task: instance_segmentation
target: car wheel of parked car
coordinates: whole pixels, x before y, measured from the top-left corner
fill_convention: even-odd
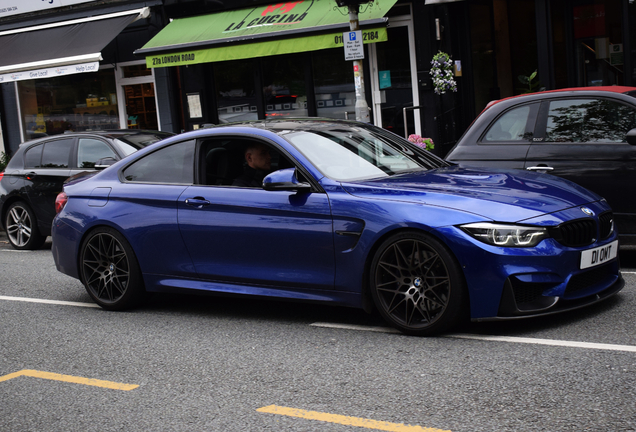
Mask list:
[[[382,244],[376,253],[372,263],[370,279],[372,296],[380,313],[386,321],[406,334],[419,335],[427,335],[441,332],[458,323],[461,316],[465,292],[465,282],[459,266],[454,258],[440,242],[425,234],[414,232],[405,232],[391,237]]]
[[[134,306],[141,300],[144,290],[141,272],[132,248],[125,238],[117,231],[108,227],[100,227],[91,232],[82,243],[80,259],[81,279],[93,300],[103,308],[109,310],[123,310]]]
[[[29,206],[23,202],[17,202],[10,205],[5,217],[5,226],[9,242],[15,249],[24,250],[33,250],[38,249],[44,244],[46,237],[41,235],[38,228],[35,215]]]

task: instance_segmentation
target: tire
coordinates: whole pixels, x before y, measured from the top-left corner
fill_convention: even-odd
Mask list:
[[[5,227],[8,239],[13,248],[20,250],[35,250],[41,248],[47,237],[40,234],[38,227],[37,220],[34,213],[28,205],[24,202],[20,201],[10,205],[5,216]]]
[[[417,232],[406,232],[392,236],[382,243],[373,258],[370,275],[371,293],[376,307],[384,319],[391,325],[406,334],[421,336],[433,335],[450,329],[459,323],[463,316],[466,291],[464,277],[453,255],[439,241],[428,235]]]
[[[123,310],[135,307],[141,300],[145,292],[141,272],[136,257],[128,241],[117,230],[107,227],[100,227],[91,232],[82,243],[80,251],[80,278],[88,293],[95,302],[103,308],[109,310]]]

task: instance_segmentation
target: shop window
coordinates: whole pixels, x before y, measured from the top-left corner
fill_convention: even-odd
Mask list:
[[[592,2],[579,0],[574,2],[572,10],[573,18],[573,29],[575,44],[575,54],[577,65],[577,86],[593,86],[624,85],[624,53],[622,25],[623,17],[622,2],[603,0]]]
[[[254,79],[254,66],[255,62],[252,60],[241,60],[218,63],[214,65],[214,76],[218,117],[220,123],[227,123],[237,121],[245,121],[258,119],[258,113]]]
[[[279,56],[263,58],[262,62],[263,78],[263,93],[265,105],[266,118],[295,117],[304,117],[308,116],[305,74],[305,63],[303,55],[291,55],[289,56]]]
[[[18,86],[21,115],[25,140],[44,135],[52,135],[61,134],[68,130],[75,131],[119,129],[119,119],[116,92],[115,77],[112,69],[107,69],[102,71],[43,79],[19,81]]]
[[[317,113],[318,117],[341,119],[355,119],[355,89],[352,63],[343,60],[342,49],[332,49],[319,51],[312,53],[312,62]]]
[[[126,102],[127,128],[133,129],[158,130],[157,112],[154,88],[154,83],[142,83],[144,84],[124,85],[124,91]]]

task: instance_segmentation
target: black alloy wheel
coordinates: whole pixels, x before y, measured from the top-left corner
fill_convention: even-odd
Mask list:
[[[5,226],[8,239],[13,248],[20,250],[33,250],[41,248],[47,238],[41,235],[38,228],[35,215],[29,206],[23,202],[17,202],[10,205],[5,217]]]
[[[378,250],[372,263],[370,276],[372,297],[379,312],[388,323],[407,334],[423,336],[442,332],[459,323],[463,313],[464,300],[466,288],[462,272],[453,255],[438,241],[430,236],[417,232],[407,232],[392,236],[383,243]]]
[[[100,227],[90,233],[83,243],[81,248],[80,265],[81,279],[93,300],[103,308],[109,310],[123,310],[134,306],[141,300],[144,290],[141,272],[132,248],[125,238],[117,231],[108,227]]]

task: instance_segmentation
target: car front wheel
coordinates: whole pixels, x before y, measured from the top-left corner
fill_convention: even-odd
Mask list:
[[[108,227],[101,227],[91,232],[82,243],[80,259],[80,269],[81,279],[93,300],[103,308],[109,310],[123,310],[133,307],[141,300],[144,290],[141,272],[132,248],[126,239],[117,231]]]
[[[23,202],[17,202],[10,205],[5,217],[5,225],[8,239],[13,248],[20,250],[32,250],[39,249],[44,244],[46,237],[41,235],[38,228],[35,215],[29,206]]]
[[[372,296],[379,312],[388,323],[407,334],[423,336],[439,333],[449,329],[460,321],[463,315],[464,298],[466,289],[462,272],[454,257],[439,241],[428,235],[417,232],[405,232],[393,236],[384,241],[377,251],[372,262],[370,278]]]

